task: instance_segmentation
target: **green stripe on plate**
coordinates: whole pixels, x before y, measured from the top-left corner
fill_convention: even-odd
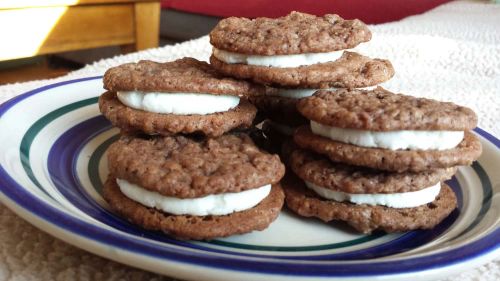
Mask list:
[[[225,241],[217,240],[213,240],[205,243],[228,247],[250,250],[267,251],[289,252],[310,251],[316,251],[336,249],[353,246],[368,242],[382,237],[387,234],[379,232],[372,234],[363,236],[359,238],[347,241],[329,244],[309,246],[266,246],[246,244]]]
[[[98,146],[91,156],[89,160],[88,169],[88,174],[92,185],[96,191],[100,194],[102,194],[103,183],[100,178],[99,173],[99,163],[104,154],[107,149],[111,144],[119,139],[119,134],[116,134]]]
[[[30,179],[38,188],[48,196],[52,198],[42,187],[37,179],[34,174],[32,169],[30,165],[30,151],[33,141],[40,131],[48,124],[59,117],[67,113],[75,110],[81,107],[96,103],[97,103],[99,97],[94,97],[69,104],[63,107],[57,109],[47,114],[35,122],[27,131],[23,137],[21,141],[20,148],[20,158],[23,168]]]

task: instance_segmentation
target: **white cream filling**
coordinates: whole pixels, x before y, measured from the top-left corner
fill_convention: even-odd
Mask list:
[[[235,107],[239,104],[240,98],[236,96],[226,95],[216,95],[196,93],[171,93],[151,92],[129,91],[123,91],[121,92],[117,92],[117,96],[120,101],[127,106],[132,108],[149,112],[165,114],[174,114],[181,115],[198,114],[203,115],[227,111]]]
[[[416,191],[400,193],[384,194],[353,194],[335,191],[318,186],[306,181],[307,187],[315,191],[320,196],[326,199],[337,201],[339,202],[348,201],[355,204],[380,205],[395,208],[410,208],[420,206],[434,201],[440,192],[441,184],[439,183],[433,186]]]
[[[281,97],[297,99],[306,98],[312,96],[316,91],[323,90],[329,90],[334,91],[342,88],[329,88],[327,89],[279,89],[276,93],[276,95]],[[377,87],[375,86],[370,86],[366,87],[360,88],[357,89],[367,90],[371,90]]]
[[[410,130],[388,131],[382,132],[340,128],[323,125],[314,121],[310,122],[312,133],[337,141],[365,147],[383,148],[393,150],[403,149],[418,150],[442,150],[454,148],[461,142],[464,136],[464,131],[415,131]]]
[[[300,99],[312,96],[319,89],[279,89],[276,93],[277,96],[288,98],[296,99]]]
[[[146,190],[139,186],[122,179],[117,179],[116,181],[122,193],[127,197],[145,206],[157,209],[170,214],[179,215],[192,215],[196,216],[219,215],[225,215],[249,209],[255,206],[270,194],[271,188],[271,184],[257,188],[235,193],[225,193],[196,198],[189,198],[183,199],[172,197],[162,195],[156,192]]]
[[[343,50],[339,51],[320,53],[310,53],[287,55],[273,55],[269,56],[255,55],[250,55],[235,53],[213,48],[213,55],[219,60],[229,64],[236,64],[238,63],[250,65],[285,68],[290,67],[296,67],[310,65],[335,61],[341,57],[344,51]]]

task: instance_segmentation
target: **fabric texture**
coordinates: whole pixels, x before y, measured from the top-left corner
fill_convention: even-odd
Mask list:
[[[388,90],[453,102],[470,107],[475,110],[479,117],[479,127],[500,138],[500,19],[500,6],[478,1],[468,2],[460,1],[446,4],[424,14],[407,18],[399,22],[370,26],[373,33],[373,40],[356,48],[363,54],[391,60],[396,71],[395,77],[383,84]],[[59,240],[33,227],[0,203],[0,280],[163,280],[172,279],[116,263],[84,251]],[[208,60],[211,50],[207,36],[177,45],[147,50],[100,61],[60,78],[0,86],[0,102],[41,86],[61,81],[83,77],[102,75],[107,68],[120,64],[145,59],[160,61],[169,61],[186,56],[190,56],[203,60]],[[500,256],[494,261],[457,275],[451,276],[445,280],[476,281],[487,281],[500,280]]]

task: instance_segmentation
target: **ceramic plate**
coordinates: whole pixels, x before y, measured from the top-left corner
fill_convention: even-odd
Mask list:
[[[117,139],[117,131],[98,113],[97,98],[103,91],[101,77],[90,77],[46,86],[21,95],[0,106],[0,158],[0,200],[22,217],[39,228],[67,242],[91,252],[133,266],[183,279],[227,280],[311,280],[328,278],[334,280],[358,280],[377,277],[381,280],[419,280],[439,278],[479,265],[500,255],[500,172],[500,141],[481,129],[474,130],[482,142],[484,151],[482,157],[470,167],[461,167],[456,175],[448,182],[457,195],[459,206],[448,218],[432,230],[394,234],[376,233],[361,236],[342,223],[323,223],[313,219],[302,219],[286,211],[265,231],[206,242],[179,241],[157,232],[146,231],[131,224],[111,212],[101,196],[102,184],[107,175],[106,148]]]

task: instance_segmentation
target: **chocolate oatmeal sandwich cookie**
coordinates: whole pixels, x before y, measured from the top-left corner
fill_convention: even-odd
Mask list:
[[[444,102],[392,93],[378,86],[375,90],[343,89],[332,91],[320,91],[313,96],[299,101],[296,108],[310,121],[310,126],[304,126],[295,131],[294,140],[299,146],[328,156],[332,161],[381,170],[400,172],[420,172],[438,168],[443,168],[470,164],[480,156],[482,149],[479,140],[471,131],[477,125],[477,116],[471,109],[448,102]]]
[[[284,195],[279,183],[284,173],[284,167],[277,155],[271,155],[258,149],[247,135],[240,133],[233,133],[210,139],[181,136],[155,136],[144,139],[138,137],[122,136],[120,140],[110,146],[108,153],[108,162],[110,173],[103,190],[104,197],[114,211],[136,224],[147,229],[161,231],[181,239],[205,240],[264,229],[276,219],[284,202]]]
[[[260,84],[275,85],[284,88],[297,88],[362,87],[374,85],[387,80],[395,74],[390,61],[369,58],[354,52],[345,51],[371,39],[371,33],[365,24],[358,20],[345,20],[337,15],[328,14],[322,17],[297,12],[293,12],[286,16],[277,19],[265,18],[250,19],[233,17],[221,20],[215,28],[210,32],[210,42],[214,47],[210,61],[214,68],[227,75],[243,79],[250,79]]]
[[[308,123],[307,119],[297,112],[296,104],[299,99],[310,96],[320,88],[357,88],[374,86],[391,78],[395,73],[390,61],[369,58],[348,50],[371,39],[371,32],[365,24],[358,20],[345,20],[338,16],[329,14],[322,17],[297,12],[293,12],[287,16],[275,19],[267,18],[259,18],[252,20],[244,18],[229,18],[221,21],[210,34],[210,39],[213,46],[213,53],[210,59],[212,66],[227,75],[243,79],[250,79],[257,83],[268,85],[266,92],[253,96],[249,100],[258,108],[259,113],[273,122],[272,127],[280,127],[291,132],[298,126]]]
[[[456,167],[436,169],[420,173],[405,172],[401,173],[387,172],[332,162],[327,157],[302,149],[297,149],[291,154],[289,162],[292,170],[282,184],[285,191],[288,208],[300,215],[306,217],[315,217],[327,222],[335,220],[345,221],[359,232],[369,233],[375,230],[382,230],[388,232],[397,232],[433,228],[445,218],[456,208],[457,200],[454,193],[443,181],[449,179],[457,171]]]
[[[264,90],[264,88],[246,81],[240,81],[220,75],[206,63],[192,58],[185,58],[170,62],[162,63],[150,61],[143,61],[121,65],[110,69],[104,75],[104,88],[108,91],[99,98],[99,106],[102,113],[114,125],[127,132],[142,132],[149,134],[171,135],[180,133],[185,134],[195,133],[211,137],[219,136],[233,129],[250,126],[256,114],[256,108],[246,100],[250,96],[254,95]]]

